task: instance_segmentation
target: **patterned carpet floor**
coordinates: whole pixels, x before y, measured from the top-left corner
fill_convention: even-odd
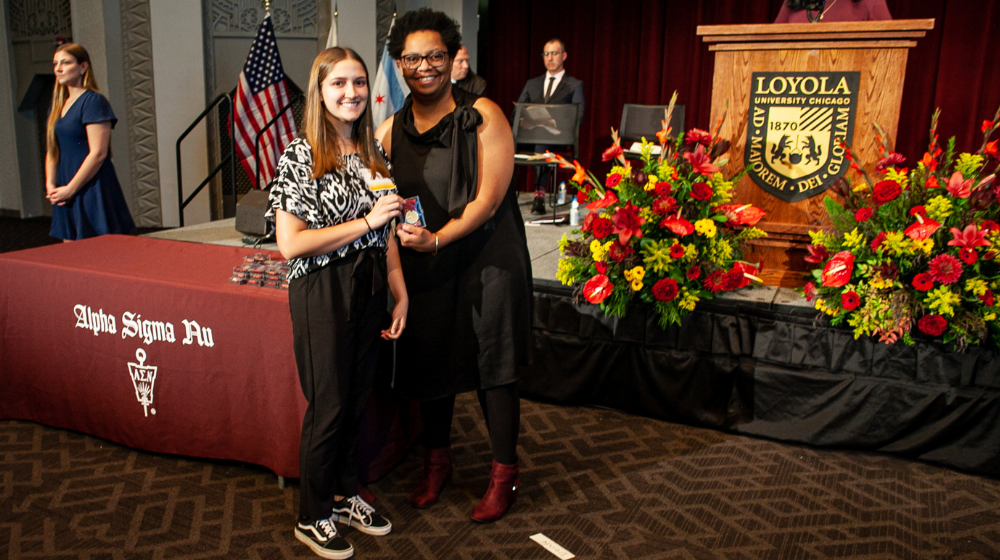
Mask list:
[[[491,458],[484,423],[474,395],[459,396],[453,431],[455,473],[439,504],[425,510],[414,510],[407,501],[422,469],[419,453],[413,452],[392,472],[372,486],[377,508],[395,523],[391,535],[373,538],[346,527],[342,532],[354,545],[358,559],[556,559],[528,537],[541,532],[582,559],[944,559],[983,560],[1000,558],[1000,481],[887,456],[855,451],[815,449],[639,417],[602,409],[557,406],[523,399],[519,452],[522,463],[520,497],[508,515],[494,524],[478,525],[467,516],[486,488]],[[21,421],[0,420],[0,559],[266,559],[317,558],[292,536],[299,496],[295,480],[281,490],[273,473],[257,466],[147,453],[82,434]],[[0,220],[0,252],[48,243],[46,220]]]

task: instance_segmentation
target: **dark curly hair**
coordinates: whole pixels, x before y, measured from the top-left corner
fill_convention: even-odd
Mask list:
[[[401,58],[407,35],[422,30],[438,32],[447,48],[449,57],[453,58],[462,45],[462,37],[458,23],[445,13],[426,8],[422,8],[415,11],[408,12],[398,18],[392,29],[388,42],[388,50],[391,57],[397,60]]]

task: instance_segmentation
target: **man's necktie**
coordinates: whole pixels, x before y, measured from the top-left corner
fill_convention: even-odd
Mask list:
[[[548,103],[551,96],[553,92],[553,88],[555,77],[549,77],[549,81],[544,97],[544,103]]]

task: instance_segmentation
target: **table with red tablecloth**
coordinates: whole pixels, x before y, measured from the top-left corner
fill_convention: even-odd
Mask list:
[[[232,269],[257,250],[125,236],[112,235],[0,255],[0,418],[28,420],[91,434],[138,449],[199,457],[235,460],[266,466],[281,476],[298,477],[299,437],[305,406],[295,366],[286,290],[229,283]],[[281,255],[265,252],[277,260]]]

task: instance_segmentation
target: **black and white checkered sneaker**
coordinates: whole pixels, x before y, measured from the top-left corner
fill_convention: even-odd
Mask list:
[[[366,502],[359,496],[354,496],[334,502],[333,513],[330,519],[337,522],[353,527],[369,535],[386,535],[392,530],[392,523],[384,517],[376,513],[374,508]]]
[[[352,557],[354,553],[354,547],[339,535],[335,527],[329,519],[322,519],[311,523],[298,523],[295,529],[295,535],[298,540],[308,546],[314,553],[323,558],[341,560]]]

